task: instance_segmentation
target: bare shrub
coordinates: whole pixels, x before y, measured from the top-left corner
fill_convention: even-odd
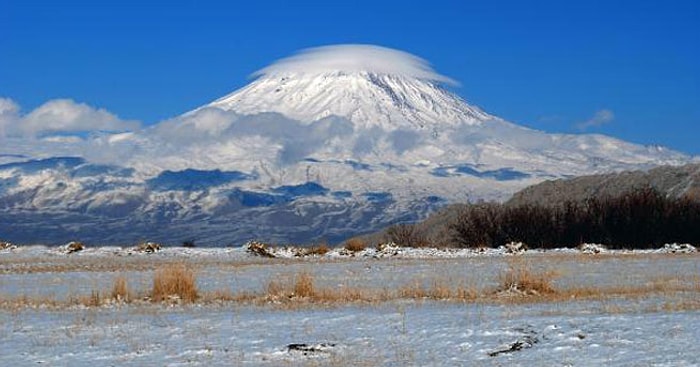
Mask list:
[[[351,252],[357,252],[365,250],[367,246],[365,242],[360,239],[356,238],[352,238],[352,239],[347,240],[344,245],[345,249]]]
[[[425,247],[429,245],[429,242],[424,232],[419,229],[415,224],[397,224],[389,227],[386,233],[386,240],[394,243],[400,246],[411,247]]]
[[[152,294],[152,299],[158,302],[175,297],[187,302],[192,302],[196,300],[198,295],[194,272],[184,264],[169,264],[157,269],[154,275]]]
[[[466,206],[460,210],[455,221],[449,225],[449,229],[452,233],[454,242],[458,243],[462,247],[468,247],[473,248],[486,247],[495,248],[506,241],[501,226],[503,211],[503,205],[496,203],[482,203]]]

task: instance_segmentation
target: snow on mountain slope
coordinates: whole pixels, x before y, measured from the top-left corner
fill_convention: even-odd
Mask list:
[[[453,81],[433,71],[423,59],[398,51],[374,46],[348,45],[311,49],[262,69],[253,83],[208,105],[140,131],[96,134],[70,138],[4,139],[0,173],[0,235],[16,242],[36,241],[53,243],[73,238],[114,243],[150,238],[170,243],[193,238],[204,244],[240,243],[251,238],[285,242],[309,242],[320,238],[335,241],[397,222],[418,220],[444,204],[479,199],[505,199],[520,188],[551,178],[686,163],[692,158],[665,148],[639,146],[601,135],[548,134],[509,123],[470,105],[441,86]]]
[[[455,95],[444,90],[438,83],[451,80],[432,71],[424,60],[402,52],[381,47],[362,45],[343,45],[316,48],[280,61],[255,73],[259,78],[249,85],[208,105],[242,114],[251,114],[263,112],[277,112],[296,120],[311,122],[333,115],[347,118],[357,126],[368,127],[377,125],[389,130],[408,124],[422,128],[435,125],[470,123],[478,124],[492,117],[475,107],[469,105]]]

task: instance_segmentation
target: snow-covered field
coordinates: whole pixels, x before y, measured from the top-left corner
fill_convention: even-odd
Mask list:
[[[497,287],[504,272],[516,262],[538,271],[551,272],[555,288],[591,287],[602,291],[648,286],[644,292],[612,293],[599,297],[548,300],[537,298],[485,298],[472,301],[418,299],[390,299],[385,301],[320,303],[196,302],[192,304],[112,303],[91,307],[77,305],[53,306],[36,303],[0,307],[0,366],[48,365],[53,366],[218,366],[456,366],[475,365],[498,366],[700,366],[700,277],[700,257],[697,253],[619,252],[585,254],[571,250],[506,255],[503,251],[446,251],[391,248],[383,254],[373,249],[351,255],[337,249],[319,257],[270,259],[253,256],[240,248],[220,249],[166,248],[155,254],[134,253],[122,248],[91,248],[69,255],[55,248],[32,246],[0,251],[0,302],[25,296],[28,300],[63,299],[109,291],[116,276],[125,276],[135,291],[148,292],[155,268],[165,263],[185,263],[194,268],[201,293],[223,290],[233,293],[262,292],[271,280],[293,278],[295,274],[308,273],[319,288],[360,287],[367,290],[396,289],[411,283],[468,284],[484,295]]]

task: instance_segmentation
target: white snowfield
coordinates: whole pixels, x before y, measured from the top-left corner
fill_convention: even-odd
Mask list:
[[[115,242],[152,238],[162,242],[194,239],[203,244],[240,243],[263,235],[270,242],[296,242],[323,239],[336,242],[357,234],[375,231],[392,223],[418,221],[445,204],[489,199],[502,200],[523,187],[548,179],[690,162],[693,158],[666,148],[642,146],[601,135],[548,134],[505,121],[479,109],[448,90],[450,79],[433,71],[424,59],[395,50],[365,45],[342,45],[312,49],[269,66],[255,74],[257,78],[249,85],[200,108],[141,130],[20,137],[0,136],[0,234],[24,243],[80,240]],[[16,106],[4,114],[16,120],[35,120],[37,116],[63,116],[53,109],[67,104],[42,106],[40,112],[21,117]]]
[[[470,302],[418,300],[395,300],[384,302],[305,305],[286,307],[275,304],[226,303],[173,305],[166,303],[105,304],[98,307],[71,306],[57,309],[49,307],[0,308],[0,366],[52,365],[61,366],[478,366],[697,366],[700,362],[700,311],[683,303],[697,301],[697,293],[658,292],[641,297],[614,297],[597,300],[562,300],[555,302]],[[692,248],[671,244],[655,252],[635,252],[575,253],[571,250],[507,254],[506,248],[485,253],[401,248],[386,245],[386,258],[370,250],[350,256],[336,249],[321,257],[267,259],[248,253],[242,248],[195,249],[167,248],[149,254],[121,248],[90,248],[67,254],[64,247],[22,246],[0,252],[0,300],[23,295],[33,298],[89,295],[92,290],[110,290],[111,282],[118,274],[125,275],[134,289],[148,289],[153,271],[148,268],[118,272],[98,270],[118,258],[123,264],[183,261],[195,265],[199,290],[263,291],[267,280],[285,278],[304,272],[313,276],[319,287],[357,286],[392,289],[417,281],[429,284],[436,281],[473,282],[477,288],[491,289],[512,260],[530,262],[534,267],[558,272],[555,286],[592,285],[603,287],[622,287],[662,281],[672,284],[696,281],[700,265],[697,254],[671,254],[675,250]],[[281,256],[286,252],[282,249],[274,253]]]
[[[548,307],[539,305],[502,306],[462,305],[427,302],[420,305],[391,304],[374,307],[347,307],[293,311],[238,307],[232,309],[204,307],[100,310],[75,310],[60,312],[30,310],[11,313],[1,312],[0,337],[3,347],[0,363],[6,366],[48,365],[55,366],[407,366],[698,366],[700,318],[699,312],[600,314],[597,304],[561,304],[552,315]],[[288,349],[289,344],[328,345],[308,353]],[[495,352],[507,349],[519,341],[524,343],[522,350],[491,356]]]

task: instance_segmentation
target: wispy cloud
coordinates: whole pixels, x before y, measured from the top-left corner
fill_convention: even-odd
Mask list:
[[[606,109],[602,109],[595,112],[595,114],[589,119],[585,121],[579,123],[575,126],[580,130],[586,130],[593,127],[597,127],[611,122],[616,118],[612,110]]]

